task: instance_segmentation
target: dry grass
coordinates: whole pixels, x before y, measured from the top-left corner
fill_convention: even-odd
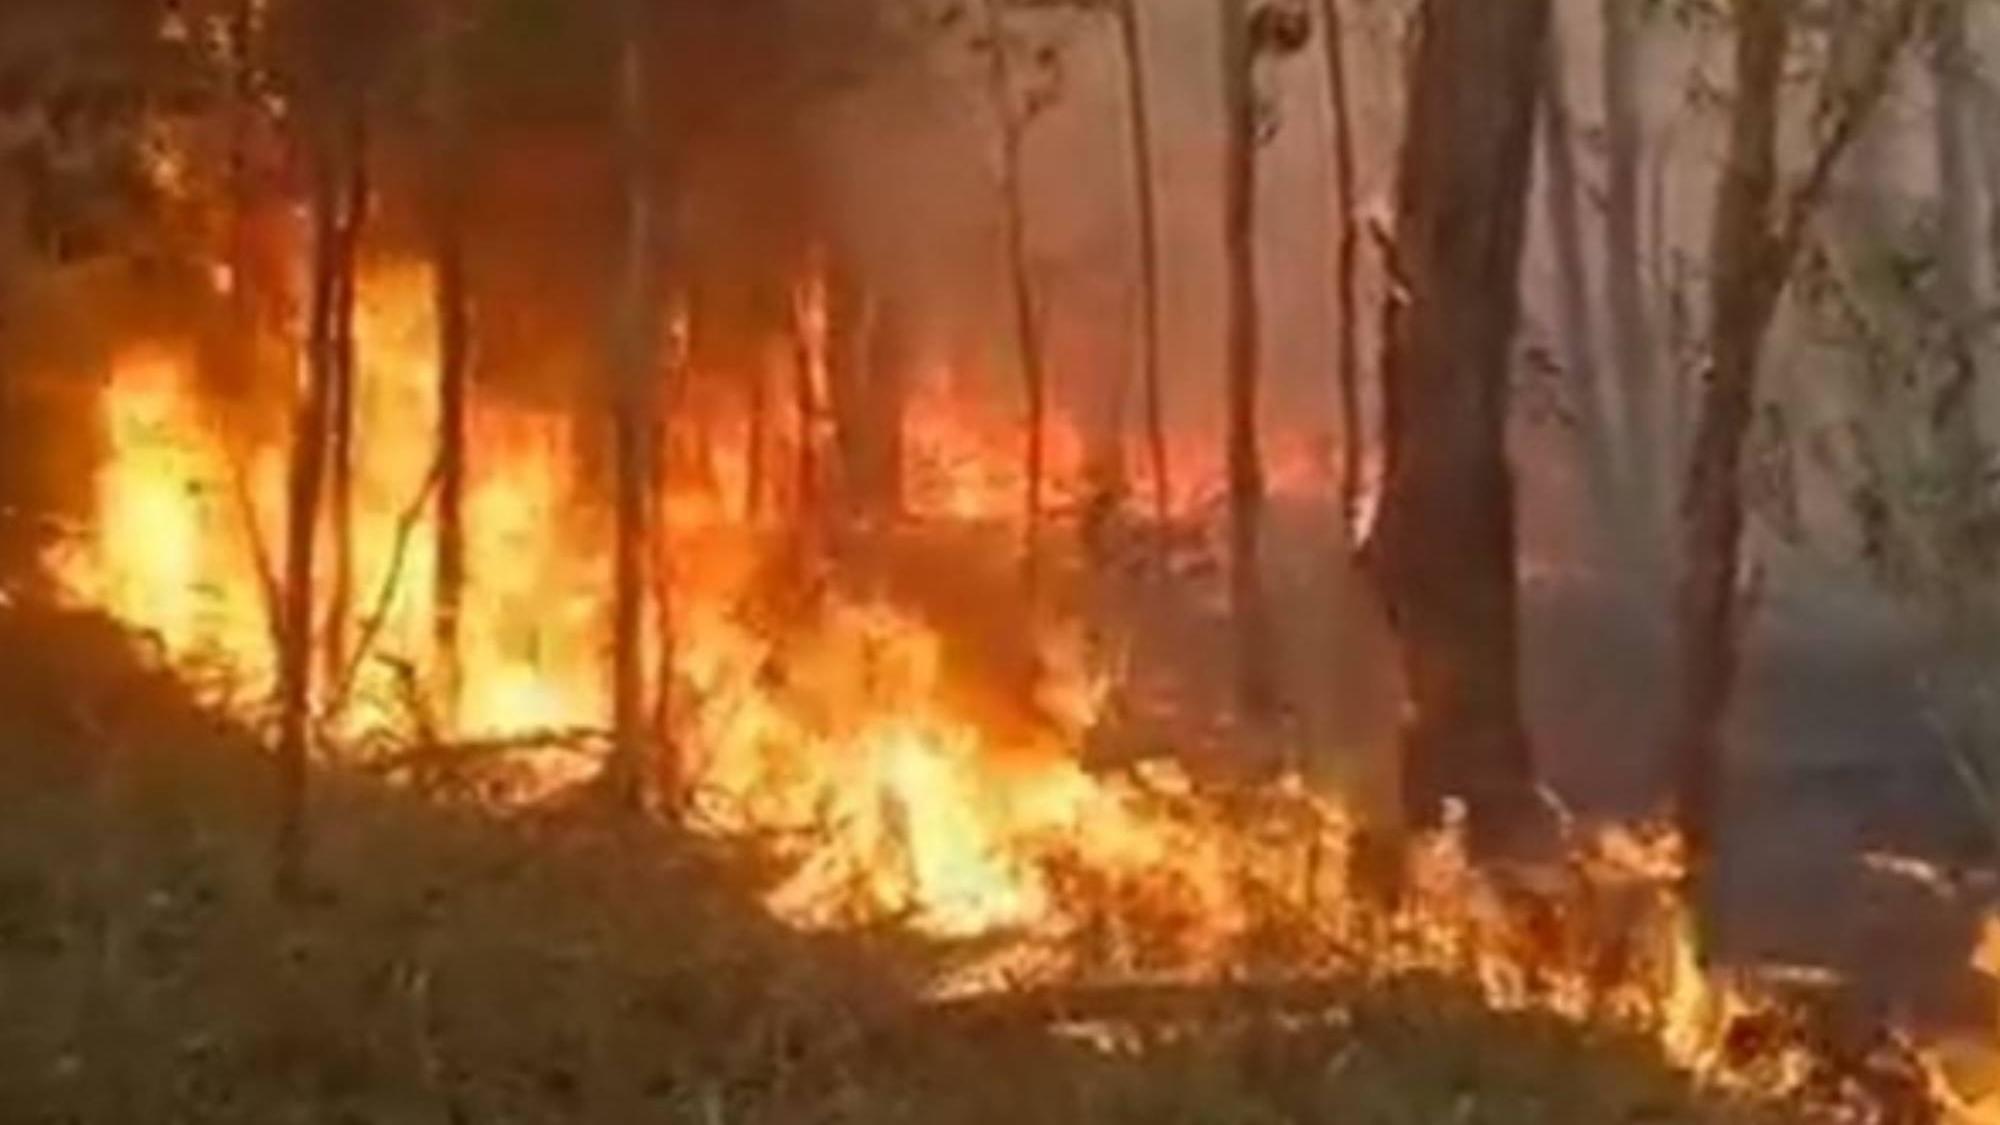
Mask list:
[[[1056,1037],[1026,1020],[953,1021],[923,1006],[911,985],[920,958],[885,936],[814,940],[779,928],[753,906],[729,857],[664,832],[612,833],[583,808],[504,818],[330,776],[320,779],[316,902],[285,909],[266,894],[269,798],[263,761],[244,737],[189,706],[174,683],[139,667],[124,637],[87,620],[15,613],[0,621],[0,644],[15,655],[0,679],[0,1122],[100,1125],[167,1123],[400,1123],[1099,1122],[1584,1123],[1748,1120],[1748,1111],[1701,1102],[1641,1046],[1540,1018],[1490,1015],[1448,986],[1420,982],[1350,998],[1334,1017],[1301,1027],[1247,1013],[1111,1051]]]

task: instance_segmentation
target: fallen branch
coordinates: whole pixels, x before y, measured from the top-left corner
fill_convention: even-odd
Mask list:
[[[560,752],[582,757],[597,757],[612,743],[611,731],[592,728],[553,728],[482,738],[426,743],[369,763],[370,772],[389,774],[420,768],[434,768],[441,765],[456,768],[481,760],[528,752]]]

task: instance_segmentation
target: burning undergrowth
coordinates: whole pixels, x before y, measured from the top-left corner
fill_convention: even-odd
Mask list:
[[[1923,1100],[1908,1053],[1890,1038],[1836,1049],[1772,990],[1695,965],[1677,841],[1668,832],[1572,827],[1564,860],[1522,875],[1495,875],[1470,864],[1458,829],[1394,846],[1408,858],[1396,877],[1375,878],[1381,846],[1343,802],[1295,778],[1255,786],[1217,784],[1164,755],[1109,770],[1088,765],[1086,750],[1120,721],[1111,663],[1078,614],[1037,614],[1004,675],[957,658],[949,628],[879,583],[810,570],[806,520],[773,523],[746,489],[752,446],[812,443],[811,426],[794,426],[728,455],[712,452],[701,488],[662,482],[668,541],[648,648],[656,653],[657,730],[680,767],[670,787],[689,826],[758,857],[767,907],[793,925],[818,930],[900,929],[933,945],[929,995],[947,1008],[1064,991],[1086,996],[1136,988],[1261,989],[1309,1021],[1344,1008],[1315,990],[1441,977],[1501,1010],[1538,1012],[1638,1036],[1705,1083],[1857,1114]],[[610,532],[586,469],[589,437],[570,416],[491,401],[476,404],[465,525],[471,559],[450,675],[434,651],[432,465],[424,374],[431,343],[421,276],[390,270],[370,278],[358,317],[360,437],[349,513],[354,596],[344,617],[320,599],[331,651],[315,713],[322,758],[513,807],[588,782],[602,758]],[[153,639],[164,661],[224,713],[263,726],[275,670],[273,547],[284,498],[280,447],[241,439],[199,393],[187,355],[165,345],[130,349],[116,365],[99,407],[105,450],[85,527],[47,560],[70,597]],[[1011,526],[1015,452],[940,390],[911,415],[912,519]],[[1131,1020],[1088,1010],[1067,1021],[1110,1043]]]

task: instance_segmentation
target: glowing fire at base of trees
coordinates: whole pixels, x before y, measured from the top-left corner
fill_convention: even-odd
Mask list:
[[[673,672],[666,735],[684,762],[682,801],[691,826],[764,855],[774,873],[766,900],[779,915],[810,928],[892,923],[978,951],[951,960],[933,985],[941,998],[1062,982],[1202,981],[1444,974],[1501,1007],[1546,1009],[1654,1037],[1677,1062],[1717,1081],[1775,1093],[1800,1085],[1813,1068],[1801,1048],[1779,1039],[1754,1052],[1729,1051],[1730,1028],[1776,1011],[1753,991],[1712,977],[1694,964],[1676,840],[1667,832],[1576,833],[1561,871],[1534,888],[1507,885],[1471,865],[1454,827],[1415,847],[1407,886],[1396,896],[1357,883],[1360,825],[1339,802],[1296,782],[1232,793],[1203,788],[1170,760],[1099,774],[1081,759],[1104,715],[1110,679],[1076,621],[1043,625],[1027,721],[1002,732],[966,705],[939,630],[905,608],[832,590],[811,612],[785,617],[758,609],[759,588],[786,535],[746,523],[719,488],[669,495]],[[317,704],[321,754],[431,782],[462,753],[481,757],[468,776],[505,780],[487,799],[523,803],[591,776],[604,743],[609,529],[582,476],[582,438],[564,415],[476,400],[466,526],[469,550],[457,708],[445,707],[433,673],[429,408],[424,383],[429,342],[419,270],[373,275],[359,307],[360,418],[353,533],[358,594],[348,632],[351,666],[325,683]],[[284,472],[280,444],[230,443],[228,425],[202,397],[188,354],[160,344],[125,351],[100,399],[104,449],[89,528],[50,558],[74,599],[114,614],[237,717],[262,725],[276,662],[269,603]],[[979,443],[980,426],[938,393],[911,411],[912,462],[954,468],[912,488],[944,518],[1010,518],[1009,449]]]

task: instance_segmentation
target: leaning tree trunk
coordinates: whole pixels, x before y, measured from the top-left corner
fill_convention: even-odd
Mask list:
[[[1256,127],[1255,63],[1247,0],[1220,0],[1225,129],[1223,206],[1226,277],[1225,340],[1228,478],[1230,522],[1230,591],[1234,630],[1237,705],[1245,717],[1267,716],[1273,705],[1267,613],[1261,571],[1262,516],[1265,497],[1259,435],[1260,316],[1255,271]]]
[[[1646,300],[1641,250],[1641,186],[1644,143],[1637,74],[1643,0],[1603,0],[1602,80],[1606,115],[1605,260],[1612,361],[1623,391],[1622,431],[1627,445],[1622,486],[1631,498],[1634,523],[1644,538],[1630,554],[1640,560],[1656,557],[1667,508],[1659,480],[1678,460],[1662,453],[1664,438],[1660,407],[1667,397],[1658,380]]]
[[[1359,533],[1365,436],[1363,430],[1360,383],[1358,271],[1361,225],[1357,195],[1355,141],[1351,93],[1346,59],[1344,23],[1339,0],[1322,0],[1321,42],[1324,51],[1330,116],[1333,127],[1333,158],[1336,200],[1339,210],[1335,276],[1336,319],[1335,358],[1342,447],[1338,496],[1344,531],[1351,544]]]
[[[1426,0],[1422,8],[1399,181],[1394,251],[1405,298],[1391,312],[1385,358],[1390,454],[1379,533],[1379,568],[1405,679],[1404,794],[1412,824],[1436,824],[1449,797],[1465,802],[1474,846],[1487,854],[1534,840],[1545,826],[1520,705],[1514,491],[1506,444],[1511,350],[1519,315],[1518,280],[1550,4],[1545,0]]]
[[[1147,61],[1137,0],[1119,0],[1115,7],[1126,86],[1126,102],[1134,199],[1140,287],[1140,370],[1149,465],[1152,480],[1155,522],[1163,528],[1170,520],[1172,499],[1166,432],[1162,362],[1159,221],[1154,169],[1154,140],[1148,91]]]
[[[464,221],[467,177],[462,81],[457,33],[447,5],[435,48],[434,73],[435,90],[431,230],[435,260],[433,300],[438,327],[437,382],[437,524],[433,634],[441,706],[447,727],[456,723],[463,696],[461,626],[467,573],[465,507],[468,473],[468,428],[471,328]]]
[[[312,731],[316,548],[327,455],[332,385],[335,365],[340,233],[338,167],[325,143],[315,155],[313,210],[314,231],[307,355],[307,383],[294,417],[287,491],[286,544],[282,590],[279,665],[279,734],[277,756],[279,775],[279,817],[276,858],[276,887],[281,896],[294,899],[303,892],[308,841],[307,816],[308,763]]]
[[[1574,127],[1565,82],[1566,61],[1557,27],[1552,20],[1542,90],[1542,142],[1545,159],[1545,213],[1556,265],[1556,293],[1563,340],[1564,366],[1578,409],[1577,427],[1583,473],[1594,522],[1602,524],[1602,534],[1614,540],[1613,561],[1622,561],[1634,552],[1638,542],[1631,531],[1629,509],[1621,503],[1611,411],[1598,363],[1597,334],[1580,222],[1582,199],[1575,159]]]
[[[656,219],[650,163],[651,103],[645,10],[641,0],[625,0],[616,92],[621,163],[622,253],[611,395],[614,456],[613,756],[610,775],[614,800],[633,813],[643,809],[648,791],[649,710],[645,674],[644,625],[648,593],[648,556],[652,548],[650,490],[655,461],[649,447],[653,432],[655,329],[653,268]]]

